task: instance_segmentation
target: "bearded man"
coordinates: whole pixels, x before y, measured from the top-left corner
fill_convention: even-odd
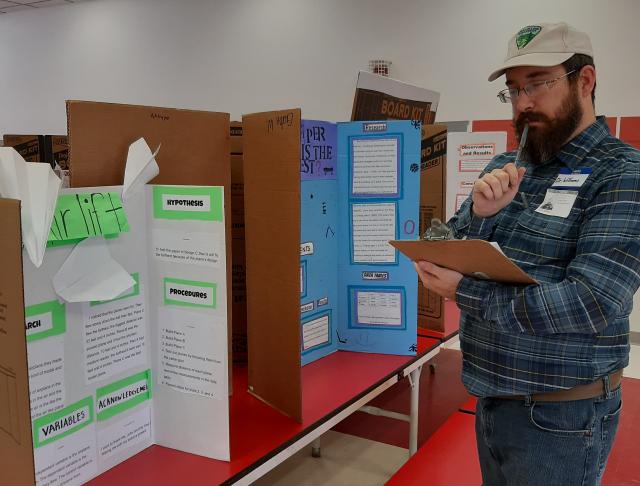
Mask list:
[[[511,104],[516,135],[529,131],[519,162],[512,151],[495,157],[474,185],[472,194],[448,224],[456,236],[497,242],[506,255],[540,284],[521,286],[476,279],[426,262],[417,262],[416,268],[425,287],[455,301],[461,310],[460,340],[463,359],[462,379],[469,392],[479,397],[476,414],[477,444],[484,485],[599,485],[616,433],[621,407],[621,374],[629,359],[629,319],[634,295],[640,284],[640,153],[611,135],[604,117],[595,116],[596,71],[589,37],[564,23],[529,25],[510,38],[506,61],[488,77],[491,82],[505,74],[506,88],[497,94],[500,101]]]

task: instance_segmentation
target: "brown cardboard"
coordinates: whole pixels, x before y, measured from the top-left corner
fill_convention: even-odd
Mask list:
[[[405,83],[401,81],[367,72],[359,72],[352,112],[351,121],[382,120],[394,119],[401,120],[417,120],[425,124],[434,124],[439,98],[439,93]]]
[[[416,114],[426,123],[433,123],[436,114],[430,110],[432,104],[428,103],[417,102],[410,100],[397,98],[371,90],[363,89],[359,89],[357,96],[357,104],[353,104],[352,119],[365,120],[404,119],[411,119],[404,116],[405,113],[412,114]],[[373,116],[365,116],[360,113],[365,112],[372,112],[379,109],[389,113],[389,117],[383,114],[378,115],[375,119]],[[385,108],[388,106],[399,106],[399,110]]]
[[[247,312],[249,367],[249,392],[297,421],[302,421],[300,300],[299,262],[300,254],[300,135],[301,113],[299,109],[288,110],[243,116],[243,130],[245,209]]]
[[[246,276],[244,202],[244,184],[242,150],[242,122],[232,121],[230,125],[231,198],[232,230],[232,291],[233,295],[232,310],[232,339],[233,363],[246,363],[248,359],[247,346]]]
[[[432,218],[444,219],[446,196],[446,176],[447,132],[446,125],[422,125],[421,157],[421,181],[420,206],[419,210],[420,216],[420,236],[424,233],[429,226]],[[438,295],[430,291],[419,282],[418,289],[418,327],[444,332],[445,310],[444,300]]]
[[[230,124],[231,198],[232,228],[232,276],[233,294],[232,313],[233,317],[232,324],[232,337],[233,359],[234,363],[245,363],[248,359],[247,346],[246,274],[245,240],[244,201],[244,184],[242,146],[242,123],[233,120]]]
[[[244,188],[243,159],[242,154],[231,154],[231,202],[232,224],[232,282],[233,288],[232,317],[232,331],[233,361],[237,363],[246,362],[248,358],[247,351],[247,325],[246,292],[245,222],[244,209]]]
[[[468,276],[479,277],[497,282],[515,284],[536,284],[539,283],[528,275],[506,256],[487,241],[481,240],[453,240],[431,241],[424,240],[404,241],[398,240],[389,242],[413,261],[424,260],[446,268],[454,270]]]
[[[67,101],[67,123],[68,127],[70,182],[71,187],[90,187],[122,184],[129,145],[143,136],[153,151],[162,143],[160,151],[156,157],[161,172],[151,183],[163,184],[224,186],[226,246],[227,250],[227,289],[232,289],[231,180],[229,158],[229,114],[212,112],[84,101]],[[232,350],[231,332],[233,290],[228,292],[227,302],[229,330],[229,349]],[[230,375],[233,369],[229,366]]]
[[[242,122],[232,121],[230,124],[230,154],[243,154],[242,134],[243,136]]]
[[[161,143],[161,149],[156,158],[161,173],[151,182],[161,184],[224,185],[226,189],[230,188],[229,149],[229,114],[222,113],[107,103],[79,101],[67,101],[67,115],[70,150],[71,187],[86,187],[122,184],[129,145],[143,136],[153,151]],[[224,199],[228,210],[230,199]],[[226,198],[231,197],[227,189]]]
[[[7,147],[12,147],[28,162],[42,162],[46,161],[44,136],[40,135],[23,135],[5,134],[3,137],[3,145]]]
[[[35,484],[35,470],[31,429],[24,305],[22,263],[22,251],[19,201],[0,198],[0,264],[2,268],[0,275],[0,449],[0,469],[2,476],[2,484],[21,485]]]
[[[59,135],[45,135],[50,152],[50,159],[47,160],[54,169],[58,165],[62,170],[68,170],[69,145],[67,136]]]
[[[49,163],[54,169],[56,163],[63,169],[67,169],[68,149],[67,137],[63,135],[12,135],[8,134],[3,137],[4,146],[12,146],[27,162],[44,162]]]

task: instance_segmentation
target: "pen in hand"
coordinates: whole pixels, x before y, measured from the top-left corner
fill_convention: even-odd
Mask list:
[[[517,169],[521,164],[521,157],[523,149],[526,143],[529,127],[528,122],[524,127],[521,136],[520,141],[516,155],[514,163]],[[526,196],[523,192],[519,191],[519,193],[525,209],[528,209],[529,205]]]

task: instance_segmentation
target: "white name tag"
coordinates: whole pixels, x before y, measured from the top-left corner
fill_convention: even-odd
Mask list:
[[[577,188],[582,186],[591,174],[592,170],[589,168],[583,168],[573,171],[565,168],[561,170],[551,187],[560,188]]]
[[[590,175],[588,174],[562,174],[557,177],[552,186],[553,187],[581,187]]]
[[[572,191],[548,189],[546,193],[544,201],[540,205],[535,211],[539,213],[551,216],[555,216],[565,218],[569,215],[572,208],[578,195],[578,191]]]

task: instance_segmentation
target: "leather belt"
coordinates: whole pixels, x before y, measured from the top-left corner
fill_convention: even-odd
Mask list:
[[[578,385],[570,389],[539,393],[531,395],[531,401],[572,401],[593,398],[604,395],[605,391],[603,378],[599,378],[594,382],[582,385]],[[621,369],[609,374],[609,390],[615,390],[620,386],[623,374]],[[514,400],[525,400],[525,395],[518,395],[514,396],[500,396],[492,398]]]

